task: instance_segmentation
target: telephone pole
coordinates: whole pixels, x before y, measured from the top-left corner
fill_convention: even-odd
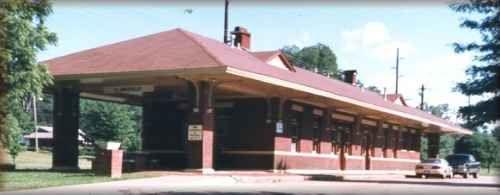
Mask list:
[[[421,110],[424,110],[424,92],[426,88],[425,89],[424,85],[423,83],[420,90],[420,96],[421,100],[420,107]]]
[[[38,152],[39,152],[38,134],[37,115],[37,107],[36,103],[37,99],[35,95],[33,95],[33,116],[34,128],[35,144],[35,151]]]
[[[398,93],[399,76],[399,48],[397,48],[396,64],[396,76],[395,91],[396,96]]]
[[[230,44],[230,40],[228,38],[228,12],[229,0],[225,0],[225,5],[224,22],[224,31],[223,42],[226,44]]]

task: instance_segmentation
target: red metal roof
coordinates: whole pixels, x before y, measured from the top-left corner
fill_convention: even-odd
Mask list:
[[[406,106],[407,106],[406,102],[402,95],[400,94],[387,94],[387,100],[394,103],[395,102],[398,100],[400,100],[403,105]]]
[[[52,59],[44,62],[48,64],[50,72],[55,76],[73,75],[142,71],[169,70],[195,68],[228,67],[291,82],[356,100],[373,105],[416,116],[440,123],[459,128],[450,122],[417,109],[398,105],[387,101],[379,95],[368,90],[362,90],[358,87],[296,67],[294,72],[271,66],[261,59],[271,56],[272,52],[255,54],[240,49],[231,47],[212,39],[180,29],[172,30],[129,40]]]

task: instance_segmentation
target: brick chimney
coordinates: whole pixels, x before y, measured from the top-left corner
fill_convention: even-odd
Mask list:
[[[232,33],[234,36],[235,34],[234,42],[235,43],[233,43],[235,47],[239,47],[245,50],[250,50],[251,39],[251,35],[246,28],[239,26],[237,26]]]
[[[356,85],[357,79],[357,71],[355,70],[347,70],[345,71],[344,72],[344,81],[347,83],[354,85]]]

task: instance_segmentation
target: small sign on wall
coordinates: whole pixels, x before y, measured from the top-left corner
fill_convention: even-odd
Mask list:
[[[277,121],[279,122],[276,122],[276,133],[281,133],[279,134],[283,133],[283,123],[281,121]]]
[[[188,128],[188,141],[198,141],[202,140],[202,125],[189,125]]]

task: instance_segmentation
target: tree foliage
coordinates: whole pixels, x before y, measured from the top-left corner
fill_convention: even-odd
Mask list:
[[[117,141],[122,143],[123,148],[130,150],[138,150],[140,142],[139,129],[140,121],[138,121],[141,115],[139,108],[132,106],[118,104],[114,103],[90,100],[82,99],[80,106],[81,111],[80,124],[81,129],[93,140],[90,141]]]
[[[471,154],[482,163],[482,166],[486,166],[489,170],[494,163],[500,163],[500,143],[496,140],[495,140],[493,136],[487,133],[482,133],[476,132],[471,136],[465,136],[456,141],[455,148],[455,153],[460,153]]]
[[[461,43],[454,43],[456,53],[471,52],[476,53],[475,62],[465,71],[469,78],[465,81],[457,84],[455,89],[463,94],[468,96],[485,95],[490,96],[486,99],[478,102],[472,105],[461,107],[458,112],[467,122],[466,126],[470,128],[481,126],[499,120],[498,103],[500,99],[498,91],[499,80],[498,75],[500,67],[500,1],[467,0],[454,3],[450,7],[454,10],[461,13],[472,13],[482,16],[477,19],[470,18],[463,21],[460,26],[466,28],[480,32],[481,38],[481,42]]]
[[[439,156],[441,157],[445,157],[450,154],[452,154],[455,148],[455,141],[456,141],[454,137],[445,134],[440,136],[439,151]],[[449,111],[449,106],[448,104],[444,104],[432,105],[424,104],[424,111],[428,112],[434,115],[435,116],[442,118],[447,119],[450,117],[448,115]],[[427,142],[428,142],[427,138],[422,138],[421,145],[421,158],[426,160],[427,156]]]
[[[26,149],[25,148],[22,144],[22,130],[21,130],[17,121],[12,115],[7,115],[6,124],[6,128],[8,132],[6,133],[6,137],[2,138],[2,145],[5,145],[8,153],[9,153],[12,158],[14,167],[16,164],[16,159],[19,153]]]
[[[312,71],[316,71],[320,74],[328,76],[338,77],[340,75],[338,69],[336,56],[330,47],[324,44],[318,43],[318,44],[311,46],[300,48],[294,45],[292,46],[285,46],[282,50],[283,52],[293,65],[299,67]]]
[[[0,36],[4,38],[0,52],[0,56],[2,60],[2,67],[0,71],[4,71],[7,73],[2,75],[2,86],[0,90],[7,92],[6,94],[0,94],[4,99],[0,101],[4,101],[1,105],[6,111],[0,117],[1,118],[11,115],[11,121],[6,121],[12,124],[17,123],[20,129],[24,130],[33,129],[31,114],[30,113],[33,96],[40,96],[44,87],[52,83],[52,79],[48,71],[47,66],[37,62],[36,54],[45,49],[47,45],[56,43],[57,39],[55,34],[49,31],[45,25],[45,20],[52,11],[51,3],[47,0],[40,0],[36,1],[26,0],[4,0],[0,2],[0,11],[1,15],[0,26]],[[4,129],[1,132],[13,132],[12,130]]]

